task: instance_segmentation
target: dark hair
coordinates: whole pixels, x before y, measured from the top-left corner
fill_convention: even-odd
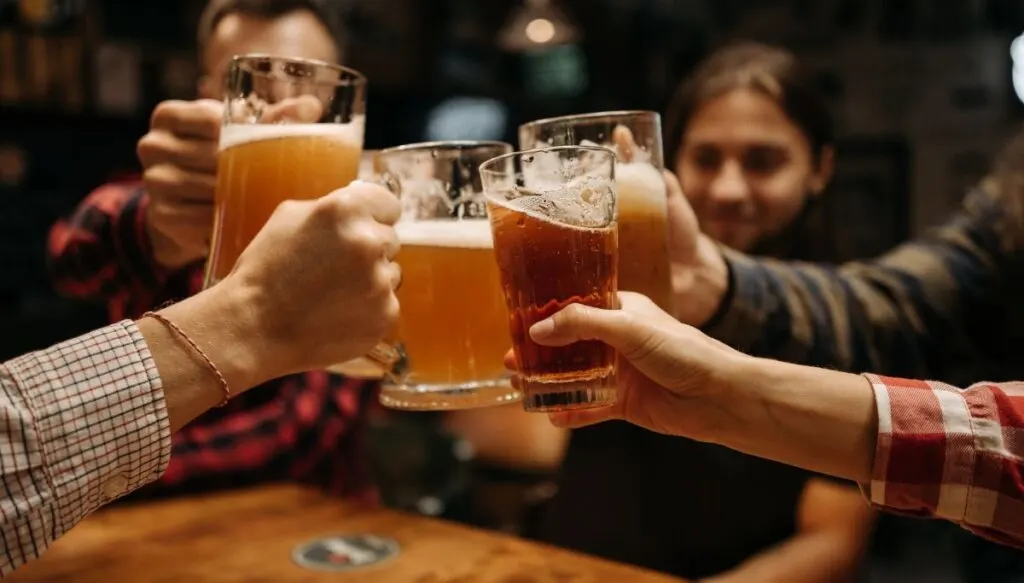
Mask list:
[[[748,89],[761,93],[774,101],[807,138],[811,149],[812,163],[819,165],[824,149],[835,142],[833,121],[827,105],[813,82],[805,73],[792,53],[784,49],[754,42],[743,42],[724,47],[699,64],[693,73],[680,84],[669,105],[664,126],[665,161],[668,167],[674,167],[679,154],[679,148],[688,127],[697,111],[711,100],[737,89]],[[778,235],[761,240],[752,250],[754,254],[810,261],[837,261],[841,258],[826,202],[820,196],[806,199],[804,207],[788,229]]]
[[[343,30],[336,13],[329,8],[325,0],[210,0],[201,14],[197,30],[198,54],[202,57],[209,41],[221,20],[230,14],[242,14],[259,18],[272,19],[280,17],[295,11],[303,10],[311,12],[327,30],[333,40],[339,56],[343,53]]]
[[[668,107],[664,132],[665,161],[670,167],[675,164],[679,153],[679,146],[693,117],[699,109],[715,98],[738,89],[749,89],[764,94],[776,102],[807,138],[811,146],[812,160],[817,164],[824,148],[834,142],[833,121],[827,106],[811,79],[806,76],[794,55],[785,49],[752,42],[744,42],[722,48],[698,65],[695,71],[679,85]]]

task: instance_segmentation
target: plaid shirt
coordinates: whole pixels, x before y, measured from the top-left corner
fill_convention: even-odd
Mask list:
[[[872,504],[880,508],[912,516],[943,518],[957,523],[983,537],[1024,549],[1024,387],[1024,383],[979,383],[963,390],[938,382],[865,375],[872,382],[880,425],[871,483],[864,487]]]
[[[319,371],[281,378],[241,394],[224,407],[211,410],[174,435],[170,467],[159,482],[140,492],[140,496],[188,492],[281,480],[293,480],[318,486],[338,495],[373,498],[375,494],[360,441],[368,404],[373,402],[376,385]],[[108,184],[91,193],[68,220],[54,224],[49,237],[49,262],[56,289],[71,297],[107,303],[111,321],[140,317],[146,310],[199,293],[204,275],[201,263],[170,273],[155,264],[144,222],[148,197],[138,184]]]
[[[853,371],[874,371],[904,377],[937,378],[963,385],[977,378],[1024,379],[1024,301],[1024,251],[1006,235],[1011,223],[995,180],[987,179],[966,198],[962,212],[946,225],[875,260],[834,267],[754,259],[726,250],[731,280],[729,295],[704,331],[747,353],[789,361]],[[988,537],[1024,546],[1024,395],[1020,385],[976,385],[961,394],[944,383],[873,378],[880,421],[880,434],[870,498],[878,504],[916,514],[946,517]]]
[[[100,506],[158,478],[168,466],[171,449],[169,423],[159,376],[144,339],[134,323],[125,321],[41,351],[0,364],[0,519],[0,577],[42,554],[52,542]]]

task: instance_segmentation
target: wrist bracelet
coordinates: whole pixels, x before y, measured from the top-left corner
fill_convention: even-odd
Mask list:
[[[232,395],[228,384],[224,376],[217,367],[207,355],[179,326],[161,314],[153,311],[148,311],[142,315],[142,318],[151,317],[164,325],[175,333],[189,345],[194,352],[198,354],[206,366],[213,374],[219,382],[223,397],[217,407],[222,407],[227,404]]]

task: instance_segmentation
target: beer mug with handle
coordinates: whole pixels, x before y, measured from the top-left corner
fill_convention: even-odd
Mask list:
[[[660,114],[652,111],[615,111],[558,117],[529,122],[519,127],[519,147],[525,149],[572,145],[601,145],[612,149],[617,153],[616,176],[618,195],[618,220],[620,253],[619,289],[643,293],[669,313],[673,313],[671,279],[668,246],[667,189],[661,173],[663,169],[663,146]]]
[[[365,123],[366,79],[361,73],[341,66],[319,61],[254,54],[234,57],[230,65],[225,91],[225,112],[220,136],[214,221],[210,254],[206,266],[204,287],[215,285],[232,270],[238,257],[263,226],[280,203],[288,199],[314,199],[346,186],[355,179],[359,170]],[[371,357],[389,367],[395,356],[384,344],[375,349]]]
[[[403,282],[397,293],[402,308],[398,328],[394,336],[400,359],[383,381],[379,401],[389,408],[413,410],[446,410],[498,405],[518,401],[522,396],[511,385],[503,359],[510,343],[506,312],[495,259],[479,167],[484,161],[513,151],[512,145],[500,142],[456,141],[406,145],[378,151],[374,165],[380,181],[400,198],[404,212],[396,227],[402,247],[396,258],[403,271]]]

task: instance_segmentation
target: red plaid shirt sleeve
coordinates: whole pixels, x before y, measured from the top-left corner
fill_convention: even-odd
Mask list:
[[[168,274],[154,261],[150,240],[145,228],[144,218],[149,199],[142,187],[136,183],[113,183],[101,187],[91,193],[76,209],[68,219],[59,221],[50,230],[48,244],[48,262],[54,285],[59,292],[74,298],[113,303],[123,303],[123,299],[129,297],[149,297],[163,282]],[[130,316],[120,313],[118,319]]]
[[[871,483],[863,487],[872,503],[884,509],[914,516],[943,518],[957,523],[978,535],[1024,549],[1024,383],[979,383],[963,390],[939,382],[900,379],[866,374],[875,393],[879,425],[877,447]]]
[[[0,517],[0,577],[8,574],[20,565],[41,555],[55,539],[102,505],[160,477],[168,465],[171,448],[169,423],[159,375],[143,338],[134,323],[125,321],[52,347],[0,364]]]

